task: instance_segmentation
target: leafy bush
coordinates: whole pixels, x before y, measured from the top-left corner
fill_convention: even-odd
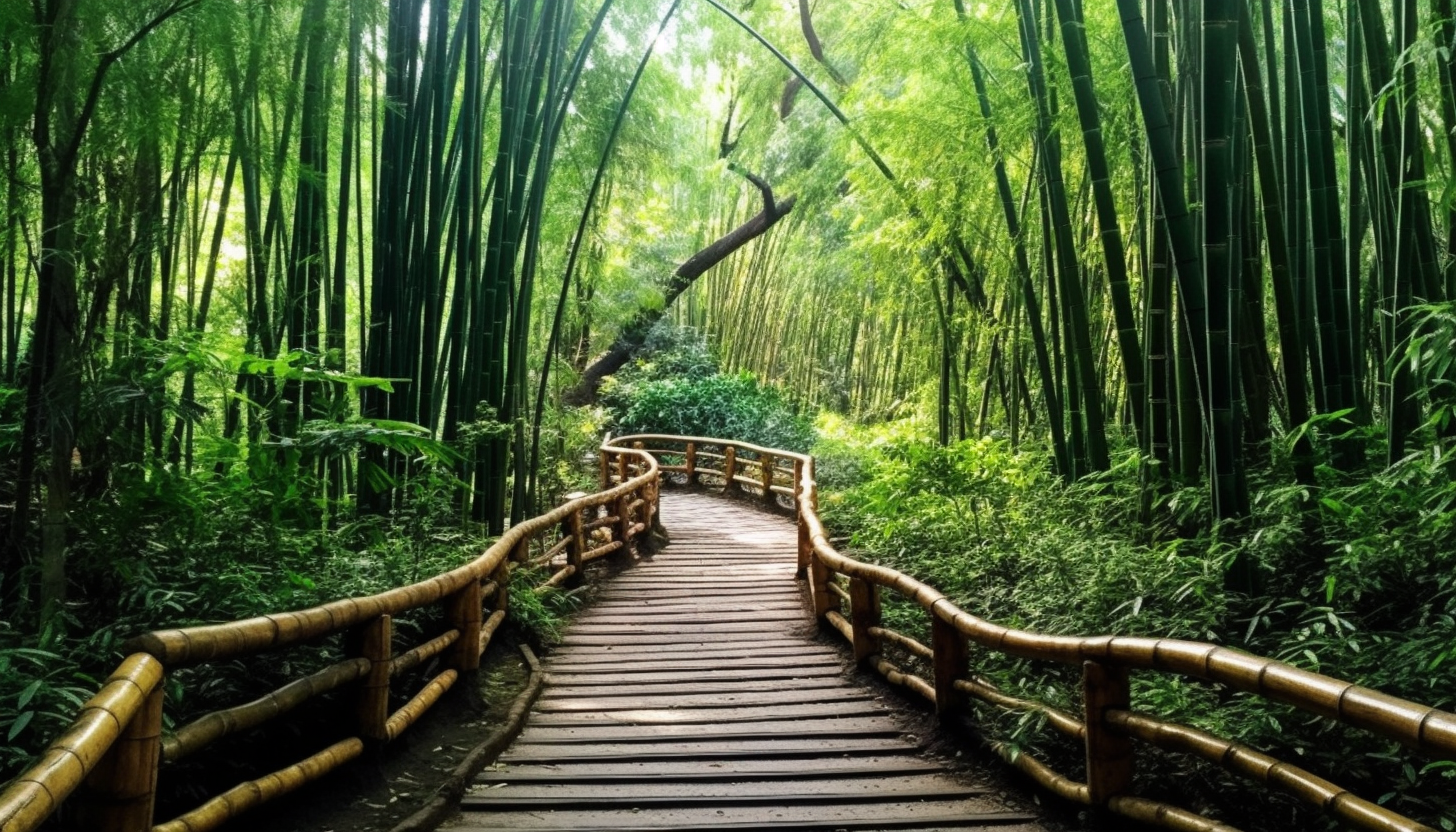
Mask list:
[[[1150,527],[1138,476],[1137,454],[1124,452],[1109,473],[1068,486],[1050,471],[1044,451],[1017,451],[998,439],[971,440],[942,448],[895,429],[840,429],[817,445],[825,525],[862,558],[892,566],[936,586],[967,611],[1000,624],[1054,634],[1162,636],[1220,643],[1449,710],[1456,706],[1456,488],[1447,458],[1422,453],[1350,485],[1329,471],[1320,491],[1254,482],[1254,515],[1245,527],[1179,537],[1187,516],[1205,511],[1203,490],[1173,490],[1153,502]],[[1404,812],[1456,829],[1456,807],[1451,788],[1456,766],[1419,763],[1389,743],[1270,702],[1166,674],[1134,675],[1134,707],[1272,751]],[[1077,710],[1079,701],[1076,669],[977,650],[974,668],[1014,693]],[[1074,765],[1080,752],[1043,730],[1041,721],[982,709],[988,734]],[[1241,553],[1254,562],[1265,579],[1262,597],[1250,598],[1225,590],[1224,572]],[[885,597],[888,624],[923,637],[926,624],[920,608]],[[1151,779],[1188,778],[1185,762],[1150,754],[1140,764]],[[1239,786],[1222,782],[1209,792],[1231,792]],[[1283,799],[1271,794],[1257,814],[1269,808]],[[1222,777],[1200,768],[1198,780]]]
[[[706,342],[690,330],[661,325],[654,330],[638,360],[604,384],[601,397],[619,434],[661,433],[729,439],[793,451],[807,451],[815,439],[814,428],[777,389],[760,383],[751,373],[721,374]]]

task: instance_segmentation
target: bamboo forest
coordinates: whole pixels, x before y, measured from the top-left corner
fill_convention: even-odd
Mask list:
[[[567,697],[592,627],[623,625],[621,651],[649,638],[642,623],[590,623],[694,545],[682,582],[783,522],[791,598],[774,615],[804,615],[807,651],[848,643],[832,669],[901,699],[916,736],[1003,796],[1005,829],[1456,830],[1456,11],[1452,0],[0,0],[0,829],[428,829],[396,823],[445,787],[426,750],[477,746],[530,676]],[[633,821],[628,797],[554,797],[555,827],[501,820],[534,791],[461,782],[465,828],[768,828],[734,803],[725,820]],[[722,637],[781,679],[742,688],[765,700],[740,723],[781,730],[826,705],[775,638]],[[922,828],[812,792],[785,827],[828,829]],[[232,814],[342,763],[390,775],[330,775],[249,820]],[[759,602],[747,588],[663,603],[700,616]],[[709,623],[678,659],[730,663]],[[531,713],[521,742],[487,773],[526,755],[552,716]],[[107,756],[72,741],[107,713]],[[622,714],[707,706],[680,692]],[[444,695],[401,752],[387,743]],[[927,809],[923,828],[982,828]],[[139,692],[123,719],[117,685]]]

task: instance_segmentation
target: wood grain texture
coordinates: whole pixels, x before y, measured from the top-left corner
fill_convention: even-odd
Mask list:
[[[816,642],[817,631],[794,576],[798,551],[793,523],[728,501],[701,495],[663,494],[661,515],[675,542],[602,585],[594,604],[579,615],[545,663],[547,686],[522,734],[466,796],[458,829],[596,829],[687,830],[789,828],[799,829],[1038,829],[1034,816],[1008,810],[922,755],[915,739],[875,695],[853,683],[851,664],[841,652]]]

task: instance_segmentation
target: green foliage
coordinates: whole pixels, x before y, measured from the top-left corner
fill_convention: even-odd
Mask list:
[[[1043,450],[1016,451],[999,439],[970,440],[942,448],[915,437],[914,427],[886,426],[871,431],[831,425],[817,447],[825,524],[860,557],[893,566],[942,590],[967,611],[1000,624],[1053,634],[1161,636],[1224,644],[1447,710],[1456,707],[1456,485],[1448,458],[1428,451],[1352,483],[1331,471],[1319,490],[1254,482],[1253,515],[1246,532],[1230,527],[1180,536],[1178,528],[1207,529],[1207,491],[1195,486],[1170,492],[1150,507],[1167,524],[1150,528],[1142,519],[1137,456],[1125,453],[1109,473],[1069,485],[1050,473]],[[1235,695],[1168,674],[1142,673],[1134,677],[1134,708],[1200,727],[1326,772],[1339,772],[1341,783],[1417,817],[1456,820],[1448,767],[1424,766],[1388,743],[1252,696]],[[1079,700],[1075,669],[976,651],[974,669],[1015,693],[1076,710]],[[1029,720],[984,709],[987,730],[1014,745],[1070,761],[1079,753]],[[1263,595],[1251,599],[1226,590],[1224,572],[1239,554],[1249,558],[1264,577]],[[918,606],[887,598],[886,619],[893,627],[925,637],[926,622]],[[1143,767],[1156,777],[1189,777],[1178,762],[1160,758]]]
[[[716,372],[717,365],[705,341],[689,331],[659,326],[644,349],[644,355],[629,369],[604,383],[601,397],[619,434],[663,433],[729,439],[795,451],[806,451],[814,440],[814,428],[775,388],[762,384],[750,373],[727,374]]]

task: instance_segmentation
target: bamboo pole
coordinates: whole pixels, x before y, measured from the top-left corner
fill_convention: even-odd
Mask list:
[[[146,832],[152,826],[161,749],[164,690],[159,683],[147,696],[144,703],[86,781],[84,807],[81,813],[81,825],[97,832]]]
[[[937,617],[932,617],[932,644],[935,690],[936,714],[944,720],[965,706],[965,696],[955,683],[968,672],[968,646],[966,638],[949,623]]]
[[[341,741],[298,763],[258,779],[241,784],[197,808],[169,822],[153,827],[151,832],[207,832],[259,805],[290,792],[307,783],[318,779],[329,772],[360,756],[364,749],[364,742],[356,737]]]
[[[463,673],[478,670],[479,664],[480,646],[478,642],[483,603],[481,582],[473,580],[463,589],[446,600],[446,625],[458,633],[458,638],[453,644],[446,660],[447,665]]]
[[[775,498],[773,491],[774,469],[775,459],[774,455],[761,453],[758,458],[760,469],[760,484],[763,492],[762,496],[764,501],[769,504],[773,504]]]
[[[881,620],[881,608],[879,587],[862,579],[851,579],[849,583],[850,620],[852,625],[851,643],[854,660],[860,664],[879,651],[879,642],[870,630],[878,628]]]
[[[737,463],[736,457],[737,447],[732,444],[726,444],[724,448],[724,494],[728,495],[737,491],[736,473]]]
[[[249,703],[207,714],[177,729],[175,733],[163,740],[163,759],[170,763],[183,759],[222,737],[266,723],[316,696],[350,683],[366,675],[372,666],[369,660],[361,657],[339,663],[302,679],[297,680]]]
[[[567,562],[566,567],[573,571],[564,578],[569,582],[567,586],[574,587],[580,585],[584,563],[583,558],[586,548],[586,538],[583,528],[581,511],[575,511],[568,517],[563,530],[569,542],[567,549]]]
[[[412,725],[447,692],[459,677],[458,671],[447,669],[432,680],[408,702],[397,711],[389,716],[385,724],[386,739],[391,741],[395,739]]]
[[[697,463],[697,443],[689,440],[686,444],[685,455],[686,485],[689,489],[698,484]]]
[[[134,654],[125,659],[98,692],[84,705],[72,726],[51,744],[38,761],[0,794],[0,827],[7,832],[30,832],[50,816],[99,764],[110,747],[122,734],[122,726],[127,726],[149,705],[152,692],[160,685],[163,674],[162,665],[150,655]]]
[[[392,654],[392,618],[386,615],[378,617],[361,628],[357,634],[359,655],[370,662],[371,666],[362,683],[356,703],[357,730],[361,736],[368,740],[382,741],[387,739],[386,722],[388,714],[389,685]]]
[[[1130,694],[1127,669],[1090,661],[1083,664],[1083,687],[1086,760],[1089,798],[1094,805],[1105,805],[1111,797],[1127,793],[1132,790],[1133,756],[1131,739],[1110,730],[1103,714],[1110,710],[1127,710]]]

